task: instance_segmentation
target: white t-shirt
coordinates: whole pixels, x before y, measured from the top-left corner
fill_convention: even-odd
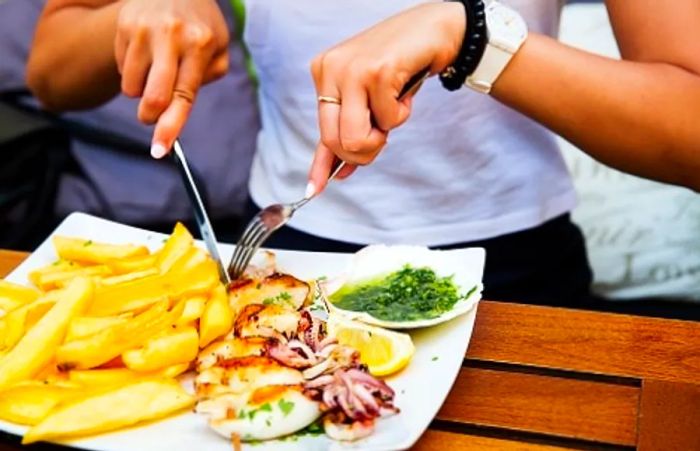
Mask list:
[[[325,238],[357,243],[407,243],[427,245],[444,245],[488,238],[533,227],[571,210],[575,204],[575,195],[570,178],[552,134],[531,120],[488,97],[465,89],[455,92],[447,92],[435,77],[425,83],[415,98],[412,116],[404,126],[390,133],[388,145],[371,166],[361,168],[347,180],[330,183],[326,191],[297,212],[289,225],[299,230]],[[251,174],[250,189],[254,201],[260,205],[297,200],[303,196],[309,168],[318,138],[317,99],[309,68],[315,55],[389,16],[420,2],[413,0],[332,0],[247,0],[245,37],[260,78],[259,99],[263,125]],[[512,0],[506,2],[521,12],[532,31],[553,35],[557,33],[562,4],[559,0]],[[543,85],[541,95],[548,95]]]

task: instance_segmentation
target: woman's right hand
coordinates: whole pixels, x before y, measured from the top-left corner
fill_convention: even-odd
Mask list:
[[[123,93],[128,96],[141,98],[138,109],[138,117],[142,122],[155,125],[151,149],[152,157],[160,158],[168,153],[187,120],[200,85],[224,76],[228,69],[228,51],[229,35],[225,20],[215,0],[126,0],[119,13],[115,43],[115,55],[118,69],[121,75],[121,88]]]
[[[379,153],[386,142],[389,131],[403,124],[410,114],[412,93],[400,100],[400,93],[413,76],[428,68],[431,74],[439,73],[454,60],[459,52],[465,33],[466,21],[463,6],[455,1],[422,4],[395,15],[317,55],[312,63],[311,71],[318,97],[335,98],[335,102],[319,102],[318,110],[320,138],[309,175],[307,196],[323,191],[337,158],[348,164],[339,173],[338,178],[348,177],[356,165],[369,165]]]

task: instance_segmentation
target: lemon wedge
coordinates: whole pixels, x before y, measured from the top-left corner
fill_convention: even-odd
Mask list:
[[[361,362],[367,365],[370,373],[375,376],[385,376],[396,372],[404,368],[409,362],[416,351],[410,335],[389,330],[355,321],[330,316],[327,323],[330,336],[335,336],[340,344],[351,346],[359,351]]]

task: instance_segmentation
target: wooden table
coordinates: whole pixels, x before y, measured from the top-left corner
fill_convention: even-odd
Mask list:
[[[700,323],[484,301],[480,305],[473,337],[457,381],[434,422],[416,446],[417,450],[461,450],[465,449],[554,451],[564,449],[626,449],[678,451],[700,450]],[[23,260],[27,254],[0,250],[0,276],[4,276]],[[0,439],[0,451],[22,449],[6,436]]]

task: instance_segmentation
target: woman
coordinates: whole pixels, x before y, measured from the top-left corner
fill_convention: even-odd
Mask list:
[[[115,32],[119,13],[125,15],[136,5],[123,2],[57,0],[9,0],[0,6],[0,33],[11,37],[0,44],[0,91],[4,82],[23,88],[26,65],[29,86],[46,108],[61,114],[61,118],[77,125],[80,132],[71,135],[70,151],[76,166],[61,176],[55,208],[58,219],[74,211],[84,211],[122,222],[169,233],[175,221],[195,220],[179,173],[174,165],[152,159],[148,154],[153,130],[137,120],[150,121],[152,108],[170,100],[161,91],[163,83],[149,85],[146,95],[160,98],[140,103],[121,94],[137,95],[133,77],[137,67],[127,63],[127,77],[120,77],[115,58]],[[220,76],[217,82],[204,88],[180,136],[213,221],[221,238],[235,239],[247,199],[246,188],[259,122],[253,87],[243,63],[244,57],[241,46],[227,37],[234,31],[233,14],[228,1],[210,4],[222,39],[216,48],[215,62],[205,75],[207,80]],[[159,17],[167,17],[166,2],[147,1],[138,5],[162,9],[150,10]],[[169,114],[161,115],[161,127],[169,128]],[[176,101],[174,108],[189,108],[189,103]],[[139,45],[150,45],[143,35]],[[129,61],[138,59],[133,49]],[[144,20],[148,17],[140,10],[139,17]],[[36,29],[33,46],[31,40],[35,25]],[[233,62],[228,68],[227,58]]]
[[[700,54],[695,43],[700,36],[700,10],[692,0],[675,2],[657,10],[658,4],[649,0],[638,2],[607,0],[607,7],[623,58],[617,61],[570,48],[538,32],[537,27],[525,33],[499,75],[489,82],[492,97],[551,129],[603,162],[627,172],[700,190],[700,158],[696,157],[700,134],[696,119],[700,113]],[[442,72],[456,59],[470,30],[465,28],[470,6],[481,2],[465,0],[466,9],[458,2],[423,5],[405,11],[316,56],[312,71],[318,94],[331,98],[363,98],[362,105],[321,103],[320,125],[322,140],[311,178],[320,189],[324,186],[333,153],[347,162],[367,165],[377,156],[387,131],[403,124],[410,112],[410,102],[399,102],[395,96],[410,75],[428,66],[433,74]],[[528,5],[547,2],[503,1],[514,6],[514,10],[492,1],[484,11],[514,15],[507,20],[516,22],[521,9],[531,25],[534,18],[527,17]]]
[[[320,117],[321,133],[310,191],[323,189],[332,151],[351,163],[368,163],[371,159],[352,158],[356,154],[374,156],[384,144],[387,130],[403,122],[411,105],[414,118],[394,134],[375,165],[335,184],[297,213],[289,227],[275,234],[270,246],[351,251],[371,242],[410,243],[442,247],[482,246],[487,249],[486,296],[495,299],[579,305],[587,300],[590,275],[581,235],[568,216],[576,197],[552,135],[535,122],[488,97],[465,92],[453,96],[431,80],[422,87],[419,96],[381,114],[376,99],[386,97],[386,90],[368,95],[369,64],[397,50],[396,78],[384,73],[396,89],[424,66],[431,65],[434,73],[449,64],[464,36],[464,11],[460,4],[431,4],[409,13],[412,19],[381,28],[393,39],[367,39],[368,32],[315,60],[316,89],[308,75],[308,64],[326,48],[418,2],[406,0],[387,2],[338,0],[333,2],[252,0],[247,2],[246,40],[259,73],[262,126],[249,189],[257,207],[301,197],[312,155],[320,137],[315,125]],[[111,18],[93,29],[105,35],[103,57],[115,37],[116,63],[91,83],[120,74],[123,91],[142,96],[140,114],[144,120],[157,121],[152,153],[160,157],[178,134],[197,89],[219,62],[222,39],[211,1],[189,2],[170,0],[117,2],[90,0],[95,10]],[[574,99],[558,104],[556,100],[574,68],[548,78],[547,94],[533,73],[520,74],[529,89],[514,90],[512,104],[519,100],[536,119],[552,107],[568,106]],[[531,36],[555,35],[561,4],[556,0],[509,1],[525,16]],[[694,89],[695,76],[666,65],[661,72]],[[556,60],[569,50],[543,37],[550,45],[540,50]],[[595,109],[579,116],[611,115],[615,106],[600,100]],[[684,20],[695,13],[690,0],[672,8],[684,11]],[[633,81],[643,77],[648,70],[624,66]],[[602,124],[598,133],[621,139]],[[340,104],[317,101],[317,96],[336,99]],[[618,10],[637,15],[619,1]],[[78,0],[49,0],[54,5]],[[416,59],[406,48],[416,46]],[[550,108],[537,109],[538,101]],[[576,126],[562,119],[565,126]]]

